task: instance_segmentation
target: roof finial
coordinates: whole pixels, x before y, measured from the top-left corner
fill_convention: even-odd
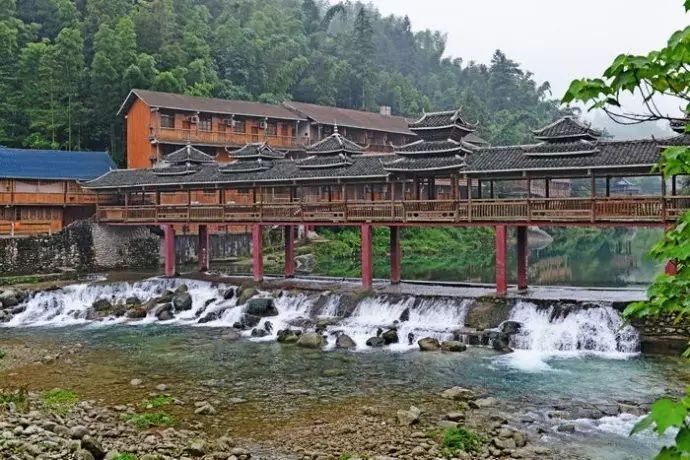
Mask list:
[[[338,128],[337,121],[334,121],[334,134],[338,134]]]

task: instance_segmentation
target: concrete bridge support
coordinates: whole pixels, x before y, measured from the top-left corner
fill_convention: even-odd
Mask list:
[[[516,228],[517,238],[517,274],[518,290],[523,291],[528,290],[528,275],[527,271],[528,265],[528,228],[525,226],[519,226]]]
[[[264,278],[263,255],[263,250],[262,227],[260,224],[252,224],[252,266],[253,280],[256,282],[262,282]]]
[[[373,285],[373,232],[371,224],[363,224],[361,227],[361,267],[362,285],[364,289],[371,289]]]
[[[295,237],[296,227],[294,226],[288,225],[284,227],[285,262],[284,271],[285,278],[294,278],[295,274]]]
[[[392,284],[399,284],[401,281],[401,258],[402,256],[400,242],[400,237],[401,227],[395,226],[391,226],[390,229],[390,280]]]
[[[164,275],[170,278],[175,276],[176,272],[176,266],[175,235],[175,231],[173,225],[163,225],[164,239]]]
[[[496,240],[495,257],[496,283],[496,294],[499,296],[505,296],[508,290],[507,273],[507,225],[497,225],[495,228],[495,236]]]
[[[202,224],[198,226],[198,270],[203,273],[209,271],[209,262],[210,258],[209,249],[209,238],[208,225]]]

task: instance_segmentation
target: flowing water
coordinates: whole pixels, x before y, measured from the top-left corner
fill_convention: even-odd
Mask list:
[[[278,316],[262,319],[257,328],[266,328],[266,322],[271,322],[271,335],[254,340],[246,330],[247,340],[233,342],[223,339],[223,334],[244,315],[244,306],[237,306],[237,295],[225,301],[224,294],[235,287],[199,281],[153,279],[130,283],[78,284],[56,291],[38,293],[25,302],[25,308],[0,330],[7,339],[31,340],[37,336],[46,344],[82,343],[108,357],[90,376],[92,384],[118,391],[118,382],[149,374],[164,382],[185,382],[187,386],[222,385],[225,396],[264,401],[275,411],[292,412],[302,397],[310,403],[371,395],[435,393],[451,386],[473,387],[510,402],[526,424],[542,429],[544,439],[591,458],[648,458],[664,441],[645,435],[630,439],[627,434],[638,418],[631,414],[619,414],[619,404],[647,404],[662,394],[680,390],[677,360],[639,356],[637,331],[623,324],[617,311],[605,304],[541,307],[526,301],[517,303],[509,316],[523,325],[521,332],[511,338],[515,353],[501,355],[485,347],[471,347],[464,354],[420,353],[407,341],[408,333],[417,338],[432,336],[445,341],[463,324],[474,299],[385,296],[348,301],[338,294],[289,291],[259,295],[274,295]],[[123,303],[130,297],[149,299],[185,282],[193,301],[192,309],[179,314],[173,320],[162,322],[151,315],[136,321],[113,318],[100,321],[87,320],[92,302],[104,298]],[[331,348],[336,334],[347,333],[357,344],[356,351],[316,353],[274,343],[277,331],[300,323],[338,317],[326,328]],[[367,350],[364,341],[395,323],[401,342],[385,349]],[[559,412],[568,412],[578,430],[570,435],[555,430],[562,421]],[[198,322],[211,313],[213,321]],[[86,388],[85,378],[76,385]]]

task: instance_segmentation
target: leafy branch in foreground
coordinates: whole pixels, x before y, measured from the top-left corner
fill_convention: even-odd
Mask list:
[[[648,121],[667,120],[676,125],[687,125],[690,108],[690,26],[672,35],[663,49],[650,52],[647,56],[623,54],[617,57],[601,78],[574,80],[562,100],[566,103],[579,101],[590,104],[589,109],[602,109],[615,121],[622,124],[633,124]],[[662,262],[673,261],[677,266],[676,275],[663,274],[659,276],[648,290],[648,300],[630,305],[624,314],[627,319],[672,315],[677,322],[686,319],[690,311],[690,214],[686,213],[652,250],[651,257]],[[690,408],[690,387],[679,401],[664,398],[657,401],[652,405],[650,414],[639,422],[632,431],[631,435],[650,429],[662,436],[670,429],[677,429],[674,445],[663,447],[656,459],[690,459],[690,426],[688,419]],[[673,176],[690,174],[690,148],[683,146],[666,148],[657,167],[666,179]],[[673,96],[686,106],[680,117],[662,113],[654,98]],[[620,97],[625,94],[641,95],[644,109],[638,113],[625,112],[620,102]],[[684,0],[685,12],[690,11],[690,0]],[[683,355],[690,358],[690,349]]]

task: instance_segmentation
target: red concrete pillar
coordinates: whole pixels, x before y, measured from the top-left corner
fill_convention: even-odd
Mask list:
[[[678,269],[677,262],[675,261],[668,261],[665,267],[665,273],[670,276],[676,276],[678,273]]]
[[[393,226],[390,229],[390,264],[391,268],[390,273],[390,280],[392,284],[399,284],[401,281],[401,261],[400,232],[401,227]]]
[[[371,289],[373,285],[373,233],[371,224],[363,224],[361,227],[361,262],[362,284],[365,289]]]
[[[517,272],[518,290],[526,290],[528,287],[528,276],[527,272],[528,262],[528,230],[526,226],[517,226]]]
[[[284,227],[285,253],[285,263],[284,270],[286,278],[294,278],[295,274],[295,227],[289,225]]]
[[[495,226],[496,242],[495,254],[496,258],[495,264],[496,274],[496,291],[497,295],[502,296],[506,295],[508,290],[507,279],[507,229],[505,225],[499,225]]]
[[[263,251],[262,228],[261,224],[252,224],[252,262],[253,278],[255,282],[259,282],[263,281],[264,274],[263,271]]]
[[[176,256],[175,233],[175,228],[169,224],[163,226],[164,236],[164,275],[167,277],[174,277],[176,273]]]
[[[204,224],[200,224],[198,227],[198,268],[199,272],[207,272],[209,269],[209,261],[210,257],[209,252],[209,237],[208,226]]]

